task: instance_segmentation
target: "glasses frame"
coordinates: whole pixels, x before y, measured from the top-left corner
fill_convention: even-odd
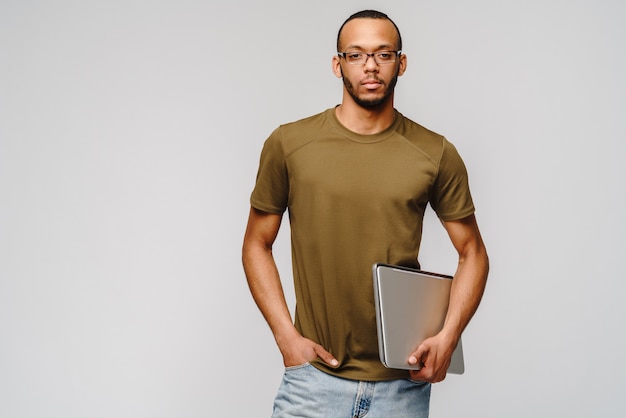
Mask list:
[[[369,53],[361,51],[354,51],[338,52],[337,55],[343,58],[348,64],[353,65],[366,65],[369,59],[372,58],[377,65],[383,65],[395,63],[400,57],[403,51],[400,50],[384,50],[380,51],[377,51],[373,53]],[[383,54],[386,53],[395,53],[396,57],[391,61],[383,62],[379,62],[376,58],[376,54]],[[346,55],[356,53],[365,55],[365,59],[362,63],[356,62],[350,62],[346,57]]]

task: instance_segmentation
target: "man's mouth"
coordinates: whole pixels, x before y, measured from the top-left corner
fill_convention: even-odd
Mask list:
[[[382,82],[378,80],[374,79],[368,79],[361,82],[361,83],[365,88],[370,89],[375,89],[381,86],[382,84]]]

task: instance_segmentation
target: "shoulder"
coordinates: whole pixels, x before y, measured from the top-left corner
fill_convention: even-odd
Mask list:
[[[274,132],[272,136],[277,138],[281,143],[283,150],[287,156],[294,151],[324,135],[329,131],[333,129],[329,119],[329,113],[333,109],[328,109],[320,113],[295,121],[280,125]]]
[[[396,132],[403,137],[403,139],[436,162],[439,162],[446,150],[450,149],[454,150],[454,146],[442,135],[429,129],[418,123],[410,119],[398,112],[398,117],[400,120],[397,126]]]
[[[413,142],[426,141],[435,144],[442,145],[445,141],[445,137],[442,135],[433,131],[410,119],[399,112],[397,117],[401,120],[398,125],[397,132],[404,136],[409,140]]]

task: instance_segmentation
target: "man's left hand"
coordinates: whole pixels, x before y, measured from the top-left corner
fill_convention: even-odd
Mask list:
[[[436,383],[444,380],[449,366],[450,366],[452,354],[457,343],[441,334],[424,340],[408,359],[409,364],[413,365],[420,364],[421,366],[420,370],[410,370],[410,378],[413,380]]]

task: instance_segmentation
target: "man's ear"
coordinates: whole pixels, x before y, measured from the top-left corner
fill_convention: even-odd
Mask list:
[[[336,77],[338,78],[342,78],[343,76],[342,70],[341,67],[340,57],[338,55],[334,55],[332,59],[331,66],[332,64],[332,70]]]
[[[407,68],[407,59],[406,55],[402,54],[400,56],[400,60],[398,72],[398,76],[402,76],[406,70]]]

